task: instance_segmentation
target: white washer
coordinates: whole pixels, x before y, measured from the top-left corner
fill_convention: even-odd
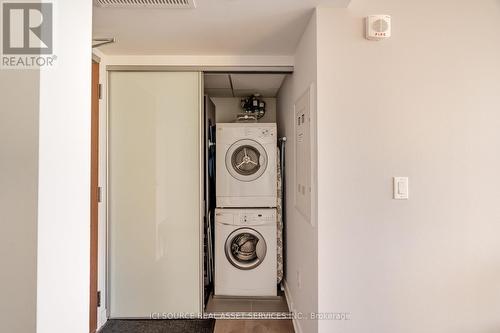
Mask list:
[[[218,123],[216,127],[216,207],[276,207],[277,185],[277,131],[275,123]]]
[[[214,295],[219,296],[277,296],[277,262],[276,209],[216,209],[215,215],[215,288]]]

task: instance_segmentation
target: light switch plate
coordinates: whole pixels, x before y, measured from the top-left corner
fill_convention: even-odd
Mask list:
[[[409,199],[409,184],[408,177],[394,177],[393,180],[393,198],[397,200],[405,200]]]

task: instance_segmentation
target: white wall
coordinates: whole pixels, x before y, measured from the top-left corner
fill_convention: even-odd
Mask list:
[[[90,112],[91,44],[92,0],[74,0],[70,2],[61,0],[56,2],[54,15],[55,53],[58,57],[56,67],[41,72],[40,89],[39,167],[38,214],[38,238],[37,333],[61,333],[65,332],[88,333],[89,323],[90,201]]]
[[[277,102],[278,106],[277,115],[279,136],[285,136],[289,139],[286,144],[286,188],[287,208],[286,233],[286,280],[289,299],[293,311],[301,312],[307,315],[312,312],[317,312],[318,278],[317,254],[318,236],[316,227],[312,227],[310,223],[303,218],[293,204],[293,192],[296,186],[293,176],[295,172],[294,164],[295,158],[293,141],[294,135],[294,104],[307,90],[311,85],[315,86],[317,73],[316,52],[316,14],[313,14],[303,35],[297,47],[294,61],[295,67],[293,75],[288,75],[279,93]],[[303,320],[295,323],[297,332],[311,333],[317,331],[317,322],[312,320]],[[316,111],[314,107],[311,111],[311,115],[315,117]],[[313,194],[316,194],[316,185],[313,184]]]
[[[318,9],[318,63],[319,305],[320,312],[343,311],[351,312],[351,321],[319,321],[320,332],[448,333],[467,332],[496,332],[500,330],[500,176],[500,2],[496,0],[470,1],[443,0],[439,1],[353,0],[349,9],[338,10],[324,8]],[[382,43],[363,40],[363,16],[380,13],[393,15],[393,38]],[[391,199],[391,176],[410,176],[410,201],[396,201]]]
[[[39,99],[39,70],[0,70],[0,261],[2,265],[0,272],[1,295],[0,300],[0,320],[2,332],[31,333],[36,330],[36,305],[37,195],[38,163],[38,121]]]
[[[235,122],[236,115],[244,112],[241,108],[241,98],[212,97],[211,99],[216,107],[216,112],[215,114],[217,123],[226,123]],[[258,121],[264,123],[269,123],[276,122],[276,98],[263,98],[263,100],[266,104],[266,114]]]

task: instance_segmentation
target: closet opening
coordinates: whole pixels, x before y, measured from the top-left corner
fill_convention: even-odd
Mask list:
[[[203,76],[204,90],[203,106],[204,120],[204,190],[205,215],[203,233],[203,288],[204,314],[223,319],[230,314],[242,318],[275,313],[285,315],[290,313],[283,286],[286,250],[286,197],[285,193],[286,179],[285,149],[293,149],[286,146],[285,128],[288,122],[293,126],[293,110],[283,110],[279,92],[291,73],[261,72],[229,72],[205,72]]]
[[[299,195],[308,195],[306,182],[295,183],[295,177],[311,178],[295,159],[295,150],[305,166],[310,159],[300,148],[301,143],[308,147],[307,136],[296,131],[309,118],[302,105],[308,105],[308,94],[299,90],[292,72],[265,72],[205,71],[198,69],[122,68],[107,66],[106,97],[107,104],[106,127],[106,184],[107,224],[104,237],[107,248],[101,257],[105,263],[104,304],[107,319],[159,319],[164,314],[194,314],[206,319],[249,318],[287,318],[293,309],[293,304],[288,304],[285,279],[287,250],[299,247],[298,243],[287,243],[287,206],[290,213],[302,207]]]

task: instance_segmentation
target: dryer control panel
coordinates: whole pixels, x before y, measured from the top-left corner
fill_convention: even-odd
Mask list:
[[[261,138],[276,137],[276,128],[266,127],[268,128],[245,128],[245,136],[248,137],[256,137]]]
[[[275,123],[253,123],[249,124],[235,123],[217,123],[217,143],[227,143],[231,144],[239,140],[246,139],[256,140],[262,144],[272,143],[276,143],[277,137],[277,128]]]

